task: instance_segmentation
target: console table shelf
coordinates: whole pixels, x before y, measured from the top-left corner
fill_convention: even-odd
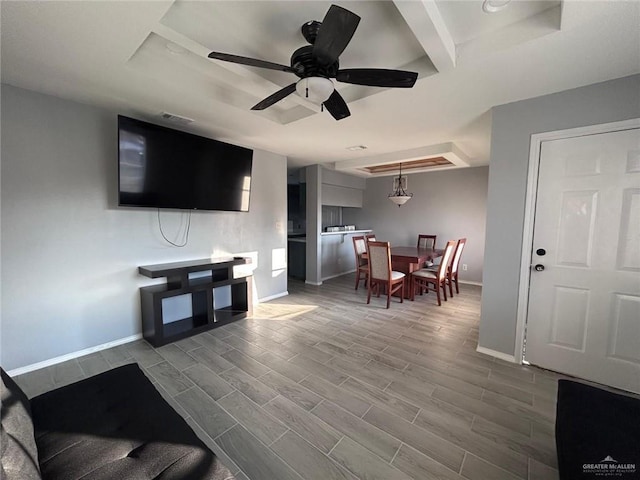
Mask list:
[[[140,274],[150,278],[167,277],[167,283],[140,287],[143,335],[153,346],[158,347],[177,340],[191,336],[245,317],[252,314],[252,275],[234,278],[234,266],[248,264],[249,259],[238,257],[228,259],[213,260],[207,259],[143,266],[137,268]],[[190,277],[194,272],[208,272],[204,276]]]

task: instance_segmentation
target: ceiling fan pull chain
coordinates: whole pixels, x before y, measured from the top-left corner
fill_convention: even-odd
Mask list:
[[[324,103],[322,103],[321,106],[321,112],[325,111],[324,110]]]
[[[306,98],[310,97],[309,96],[308,80],[308,77],[306,80]]]

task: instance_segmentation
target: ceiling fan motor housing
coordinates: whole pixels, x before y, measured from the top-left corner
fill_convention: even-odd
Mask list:
[[[313,77],[318,76],[328,78],[335,78],[339,68],[339,64],[338,60],[331,64],[325,66],[319,65],[313,54],[313,45],[307,45],[298,49],[292,54],[291,61],[291,67],[295,70],[295,74],[301,78]]]

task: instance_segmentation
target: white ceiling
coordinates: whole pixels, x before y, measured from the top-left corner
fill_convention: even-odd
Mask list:
[[[491,107],[640,72],[640,1],[513,1],[504,11],[490,15],[482,12],[482,0],[346,1],[338,3],[362,17],[356,33],[340,59],[341,68],[371,67],[415,70],[420,75],[413,89],[388,89],[335,84],[351,109],[351,116],[339,122],[295,94],[261,112],[250,111],[252,105],[298,78],[292,74],[207,59],[211,50],[257,58],[288,65],[292,51],[305,44],[299,26],[310,20],[321,20],[332,2],[300,1],[215,1],[195,2],[178,0],[129,2],[55,1],[1,1],[1,78],[4,83],[107,108],[153,122],[168,124],[158,116],[164,111],[195,120],[187,127],[178,127],[221,140],[287,155],[290,167],[321,163],[355,173],[362,165],[410,159],[426,155],[455,157],[457,166],[486,165],[489,161]],[[347,151],[353,145],[366,145],[367,150]]]

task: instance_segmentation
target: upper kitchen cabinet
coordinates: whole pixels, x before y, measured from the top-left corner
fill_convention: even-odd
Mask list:
[[[321,193],[322,205],[348,207],[357,207],[361,208],[363,205],[363,192],[366,187],[366,179],[322,168],[322,191]]]

